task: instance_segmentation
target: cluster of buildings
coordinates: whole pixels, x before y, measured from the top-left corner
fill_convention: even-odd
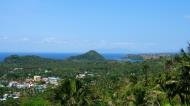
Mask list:
[[[39,86],[40,85],[44,86],[45,89],[47,85],[47,84],[58,85],[58,80],[61,80],[57,77],[47,77],[43,78],[40,76],[34,76],[34,78],[32,79],[26,79],[26,80],[21,82],[17,81],[13,81],[9,82],[8,87],[14,87],[19,89],[30,88],[34,87],[38,85]]]
[[[77,79],[82,79],[88,76],[89,76],[93,77],[94,75],[95,74],[91,74],[86,71],[83,73],[78,73],[76,76]]]
[[[15,93],[7,94],[7,93],[2,96],[1,98],[0,96],[0,101],[6,101],[8,98],[19,99],[20,95],[20,92],[13,92]]]
[[[33,88],[39,92],[43,92],[47,87],[49,84],[52,85],[57,86],[60,79],[61,78],[55,77],[48,77],[34,76],[33,78],[29,79],[25,79],[25,81],[11,81],[9,82],[7,87],[10,88],[24,89],[28,89]],[[16,93],[8,94],[4,94],[4,95],[0,97],[0,101],[4,101],[8,99],[6,98],[10,98],[17,99],[20,97],[20,92],[14,92]]]

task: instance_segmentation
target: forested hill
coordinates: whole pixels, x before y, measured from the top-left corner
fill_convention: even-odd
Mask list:
[[[39,57],[41,56],[29,55],[25,56],[13,55],[10,56],[5,58],[3,62],[3,63],[8,64],[19,66],[29,66],[33,67],[34,66],[38,67],[43,66],[49,66],[51,64],[55,65],[55,63],[59,63],[71,61],[104,61],[105,59],[104,57],[95,51],[92,50],[88,52],[87,53],[76,56],[72,56],[65,60],[61,61],[62,60],[56,60],[47,58]]]
[[[4,63],[10,64],[25,65],[46,65],[50,63],[58,62],[60,60],[56,60],[47,58],[43,58],[38,56],[32,55],[26,56],[12,55],[10,56],[5,58],[3,62]],[[76,56],[72,56],[65,60],[64,61],[70,60],[73,61],[73,60],[76,61],[104,61],[105,59],[104,57],[95,51],[92,50],[84,54]]]
[[[68,58],[68,60],[82,60],[95,61],[101,61],[105,60],[105,58],[97,52],[93,50],[90,50],[90,51],[81,55],[75,56],[71,56],[73,57]]]
[[[13,64],[21,64],[19,65],[24,64],[42,64],[43,63],[44,64],[48,62],[54,61],[55,60],[40,57],[38,56],[30,55],[32,56],[24,56],[12,55],[4,59],[4,63]]]

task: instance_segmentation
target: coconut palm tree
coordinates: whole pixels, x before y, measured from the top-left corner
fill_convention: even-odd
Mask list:
[[[179,96],[182,104],[185,105],[189,106],[190,104],[190,72],[190,45],[189,43],[188,49],[187,53],[186,51],[182,49],[180,54],[179,55],[175,57],[175,61],[174,68],[170,73],[166,75],[162,78],[160,78],[160,84],[161,88],[165,91],[169,99],[169,100],[171,104],[171,100],[177,95]]]
[[[63,81],[61,85],[54,90],[55,93],[54,98],[55,100],[59,100],[60,101],[62,105],[70,106],[83,105],[87,106],[92,104],[93,102],[92,98],[91,91],[85,87],[81,81],[74,79],[67,79]]]
[[[149,66],[146,64],[143,65],[143,70],[145,77],[145,86],[149,85],[148,84],[148,72]]]

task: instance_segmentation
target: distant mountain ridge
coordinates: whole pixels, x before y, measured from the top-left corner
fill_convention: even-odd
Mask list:
[[[126,58],[125,56],[124,58],[133,59],[138,59],[136,60],[141,59],[143,60],[144,58],[144,60],[151,59],[159,59],[161,57],[167,57],[174,56],[178,53],[145,53],[143,54],[128,54]]]
[[[106,59],[102,56],[102,55],[97,52],[93,50],[91,50],[83,54],[76,56],[72,56],[69,58],[67,59],[70,60],[82,60],[95,61],[101,61]]]
[[[37,56],[32,55],[28,56],[20,56],[16,55],[12,55],[10,56],[5,58],[4,61],[5,63],[14,64],[19,64],[17,63],[22,64],[29,64],[34,63],[38,64],[46,62],[49,62],[53,60],[45,58],[44,58]]]

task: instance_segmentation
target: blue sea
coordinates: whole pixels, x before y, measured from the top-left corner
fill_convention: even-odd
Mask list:
[[[80,54],[78,53],[0,53],[0,61],[2,61],[7,57],[11,55],[17,55],[21,56],[32,55],[41,56],[39,57],[54,59],[59,60],[63,60],[71,56],[75,56]],[[111,60],[123,60],[123,57],[126,57],[126,54],[112,54],[106,53],[108,54],[102,54],[106,59]]]

